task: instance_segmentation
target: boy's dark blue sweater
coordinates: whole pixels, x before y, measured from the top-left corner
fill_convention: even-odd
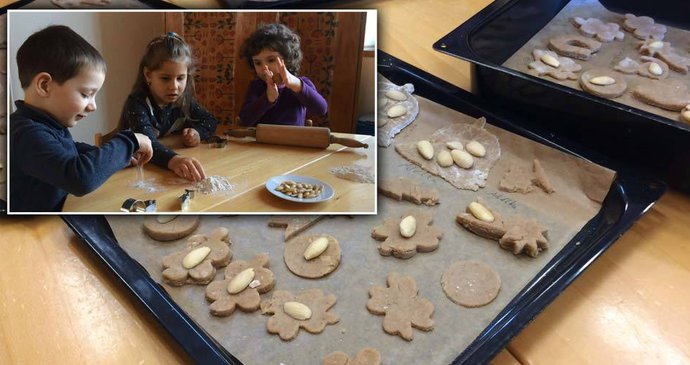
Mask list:
[[[21,101],[16,101],[17,110],[10,117],[10,204],[10,212],[38,212],[61,211],[68,192],[79,197],[96,189],[108,179],[111,175],[129,164],[131,156],[140,148],[133,132],[129,131],[122,132],[99,148],[87,144],[74,141],[69,130],[51,117]]]

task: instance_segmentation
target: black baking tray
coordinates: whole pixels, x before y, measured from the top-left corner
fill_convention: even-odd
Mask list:
[[[452,364],[475,364],[486,363],[497,353],[523,328],[638,219],[665,191],[666,187],[663,182],[638,172],[564,140],[547,139],[525,129],[493,105],[483,102],[475,96],[450,84],[379,51],[378,57],[380,73],[396,84],[414,83],[416,94],[471,116],[486,116],[491,124],[521,135],[557,149],[576,154],[617,170],[618,174],[599,212],[545,267],[503,310],[465,350],[458,349],[459,354]],[[144,268],[133,259],[119,246],[104,216],[69,215],[61,217],[75,233],[102,261],[107,268],[113,271],[123,284],[161,324],[195,362],[202,364],[241,364],[227,350],[223,348],[185,313],[167,294],[164,288],[152,279]]]
[[[528,129],[538,126],[547,129],[549,134],[562,135],[582,145],[618,159],[627,161],[641,169],[659,176],[671,186],[690,194],[690,124],[670,119],[634,108],[501,66],[512,55],[517,51],[565,7],[572,0],[497,0],[432,45],[435,50],[472,62],[475,75],[473,89],[480,97],[500,104],[523,117],[524,121],[521,125]],[[617,13],[631,12],[638,15],[652,15],[677,27],[687,29],[690,25],[689,9],[687,0],[669,0],[657,2],[602,0],[602,5]],[[663,9],[650,13],[649,4]]]

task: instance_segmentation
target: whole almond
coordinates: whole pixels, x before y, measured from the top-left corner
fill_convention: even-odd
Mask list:
[[[560,63],[557,58],[549,54],[545,53],[540,58],[542,62],[546,64],[555,68],[556,68],[560,67]]]
[[[448,167],[452,165],[453,165],[453,160],[450,152],[445,150],[441,150],[436,156],[436,160],[440,167]]]
[[[404,93],[400,91],[396,90],[388,90],[385,94],[385,96],[391,99],[398,101],[402,101],[407,100],[407,95]]]
[[[199,264],[210,254],[211,250],[208,246],[202,246],[191,251],[183,258],[182,262],[182,266],[186,269],[191,269],[195,267]]]
[[[459,150],[463,150],[464,149],[463,144],[459,141],[449,141],[451,142],[446,142],[446,147],[452,150],[459,149]]]
[[[687,109],[681,113],[682,117],[686,122],[690,122],[690,109]]]
[[[604,86],[612,85],[616,82],[614,78],[607,76],[598,76],[590,79],[589,82],[595,85]]]
[[[466,151],[473,155],[473,156],[480,157],[484,157],[486,153],[486,149],[485,148],[480,142],[473,140],[466,145]]]
[[[283,307],[284,312],[294,319],[299,320],[307,320],[311,318],[312,312],[310,308],[304,304],[297,302],[292,301],[290,302],[284,302]]]
[[[170,222],[177,218],[177,215],[158,215],[156,218],[157,222],[161,224],[165,224]]]
[[[232,279],[228,285],[227,291],[231,294],[236,294],[242,292],[253,280],[255,276],[255,272],[253,268],[247,268],[239,273]]]
[[[434,149],[431,143],[427,140],[422,140],[418,142],[416,146],[418,151],[425,159],[429,160],[433,158],[434,154]]]
[[[471,202],[468,207],[471,214],[476,218],[482,221],[489,222],[493,222],[495,219],[492,213],[485,207],[481,204],[477,202]]]
[[[416,230],[416,220],[414,216],[405,216],[401,221],[399,225],[400,230],[400,234],[404,237],[408,238],[413,236],[415,234]]]
[[[387,115],[388,117],[393,118],[399,117],[407,113],[407,109],[405,106],[401,105],[394,105],[394,106],[389,109],[388,108]]]
[[[664,45],[662,41],[657,40],[652,42],[649,45],[649,47],[656,49],[660,49],[663,48],[663,44]]]
[[[663,70],[661,66],[655,62],[651,62],[648,67],[650,73],[654,75],[658,76],[662,75],[664,71]]]
[[[461,150],[452,150],[451,155],[454,162],[461,168],[468,169],[472,167],[474,163],[474,158],[468,152]]]
[[[310,243],[304,252],[304,257],[307,261],[315,258],[322,254],[328,247],[329,241],[327,237],[319,237]]]

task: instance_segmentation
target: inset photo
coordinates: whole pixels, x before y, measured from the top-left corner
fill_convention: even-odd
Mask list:
[[[63,213],[137,213],[376,214],[376,10],[310,11],[164,11],[129,10],[52,12],[20,9],[8,11],[8,108],[8,214]]]

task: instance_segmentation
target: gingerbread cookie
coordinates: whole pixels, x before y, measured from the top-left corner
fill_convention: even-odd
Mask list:
[[[627,57],[620,61],[613,69],[617,71],[628,74],[635,74],[654,79],[664,79],[668,77],[669,72],[669,68],[667,64],[661,60],[656,58],[645,56],[641,56],[640,59],[644,62],[641,64]]]
[[[321,278],[331,273],[338,267],[341,256],[341,252],[339,244],[335,237],[328,235],[313,235],[311,236],[301,236],[285,243],[284,260],[289,270],[300,277],[309,278]]]
[[[163,269],[162,277],[164,282],[174,286],[179,286],[187,284],[207,284],[212,281],[216,273],[216,269],[227,265],[230,261],[232,257],[232,252],[228,246],[232,244],[228,236],[229,231],[225,228],[217,228],[207,235],[197,235],[190,237],[189,242],[192,246],[184,250],[170,254],[164,257],[162,261]]]
[[[150,216],[145,218],[143,224],[144,232],[154,239],[160,241],[170,241],[185,237],[192,233],[199,225],[200,221],[198,216],[186,216]]]
[[[275,291],[271,299],[261,303],[261,310],[263,314],[271,314],[272,316],[267,322],[267,329],[269,333],[278,334],[282,340],[288,341],[294,339],[297,335],[300,328],[304,328],[308,332],[315,334],[323,331],[327,325],[334,324],[339,322],[339,316],[327,311],[336,303],[336,297],[333,295],[326,295],[319,289],[309,289],[295,295],[287,291],[279,290]]]
[[[429,331],[433,329],[434,322],[431,318],[435,306],[428,300],[419,296],[416,281],[411,277],[392,272],[388,275],[387,280],[388,287],[373,286],[369,291],[370,298],[366,305],[370,312],[377,315],[384,315],[383,328],[386,333],[399,336],[409,342],[413,339],[412,327],[425,331]]]
[[[623,23],[623,28],[632,33],[634,37],[643,40],[651,39],[660,40],[664,38],[667,31],[666,26],[658,24],[650,17],[646,16],[642,16],[638,17],[632,14],[625,14],[625,20]]]
[[[613,23],[605,23],[596,18],[589,18],[585,19],[580,17],[576,17],[572,19],[573,25],[584,35],[591,38],[594,37],[598,40],[604,42],[610,42],[614,40],[624,40],[624,33],[620,29],[620,25]]]
[[[354,359],[350,359],[346,353],[338,351],[332,353],[326,356],[323,360],[323,365],[381,365],[381,356],[377,349],[366,347],[359,351]]]
[[[436,189],[424,186],[404,177],[397,177],[399,178],[392,179],[380,180],[378,183],[378,189],[381,194],[399,201],[404,200],[414,203],[418,205],[423,204],[428,206],[432,206],[439,203],[439,191]]]
[[[600,50],[602,46],[602,43],[593,39],[581,36],[568,34],[554,37],[549,40],[548,48],[560,55],[582,60],[589,60],[593,54]]]
[[[532,180],[533,184],[541,188],[545,193],[550,194],[556,191],[554,188],[545,172],[543,167],[538,159],[533,159],[533,170],[534,176]]]
[[[418,252],[430,252],[436,250],[443,235],[441,230],[431,225],[432,219],[432,213],[417,211],[405,214],[398,218],[390,218],[385,220],[383,225],[375,227],[372,232],[372,237],[380,242],[378,250],[382,256],[392,256],[404,259],[410,258]]]
[[[635,74],[640,66],[640,64],[634,60],[628,57],[625,57],[625,58],[618,62],[613,68],[614,70],[627,74]]]
[[[305,216],[301,217],[289,216],[277,216],[270,219],[268,223],[268,227],[277,227],[286,228],[284,237],[284,241],[288,241],[295,236],[311,227],[323,218],[325,216]]]
[[[261,301],[260,295],[268,292],[275,286],[275,278],[272,272],[268,268],[268,256],[265,254],[259,254],[250,261],[234,261],[225,268],[224,279],[211,282],[206,288],[205,295],[207,301],[211,302],[209,307],[211,315],[223,317],[229,316],[234,312],[236,307],[245,312],[253,312],[259,309]]]
[[[682,74],[687,74],[690,67],[690,58],[679,55],[669,42],[664,42],[657,40],[650,39],[650,40],[645,41],[638,44],[638,49],[641,54],[657,58],[665,62],[671,70],[673,70]]]
[[[604,69],[592,69],[582,73],[579,79],[582,89],[591,94],[606,98],[616,98],[622,95],[627,88],[627,84],[624,78],[618,74],[616,74]]]
[[[483,306],[493,301],[497,296],[501,286],[501,281],[499,275],[488,265],[484,263],[475,261],[458,261],[447,268],[444,272],[441,279],[441,285],[444,292],[447,297],[456,304],[471,308]]]
[[[655,106],[672,111],[681,111],[686,105],[690,104],[690,92],[687,86],[679,82],[667,81],[663,82],[659,80],[649,80],[645,82],[638,84],[632,91],[634,97],[647,104]]]
[[[560,57],[555,52],[537,49],[535,49],[532,54],[534,59],[528,66],[530,70],[530,73],[540,76],[547,75],[558,80],[564,80],[568,79],[575,80],[577,79],[576,72],[581,71],[581,66],[571,59],[566,57]]]

